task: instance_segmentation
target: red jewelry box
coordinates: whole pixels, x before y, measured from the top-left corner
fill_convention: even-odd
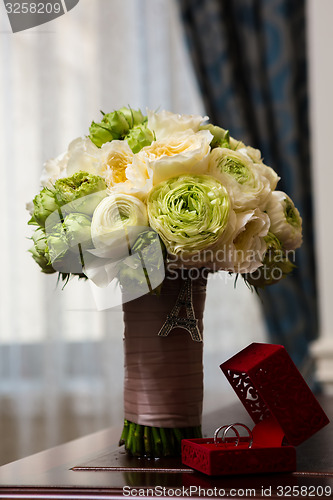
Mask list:
[[[237,423],[223,426],[216,431],[214,438],[192,439],[182,440],[182,463],[208,475],[225,475],[282,472],[290,472],[296,470],[296,451],[294,447],[307,439],[330,422],[329,420],[283,346],[270,344],[253,343],[219,366],[256,425],[252,431],[242,424]],[[241,436],[239,431],[243,426],[247,429],[249,436]],[[224,430],[223,438],[217,438],[218,432]],[[232,436],[227,435],[229,431],[233,431]]]

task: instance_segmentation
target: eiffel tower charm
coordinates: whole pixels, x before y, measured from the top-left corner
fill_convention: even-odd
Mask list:
[[[167,318],[157,335],[165,337],[175,328],[182,328],[186,330],[191,334],[192,340],[199,342],[202,342],[202,337],[198,325],[198,320],[195,318],[192,300],[192,283],[191,279],[187,277],[182,285],[182,286],[175,304],[171,312],[167,316]],[[186,317],[179,316],[180,311],[184,307],[186,311]]]

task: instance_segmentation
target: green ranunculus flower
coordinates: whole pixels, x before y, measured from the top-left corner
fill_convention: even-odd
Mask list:
[[[248,283],[256,288],[262,288],[276,283],[287,276],[294,269],[295,265],[289,260],[288,256],[282,247],[280,240],[272,233],[270,231],[264,239],[267,245],[267,248],[263,260],[263,265],[258,268],[257,270],[250,274],[243,275],[244,278]]]
[[[92,215],[96,207],[106,195],[106,183],[101,177],[80,171],[70,177],[58,179],[54,185],[56,200],[60,206],[67,205],[61,209],[66,214],[73,212],[74,213],[81,213],[89,215]]]
[[[33,215],[30,221],[31,224],[37,223],[41,226],[45,227],[45,222],[48,216],[59,209],[59,205],[56,199],[56,194],[54,190],[47,188],[43,188],[35,197],[33,201],[34,209]]]
[[[139,110],[134,110],[130,108],[124,107],[123,107],[118,110],[124,115],[124,116],[130,128],[132,128],[137,125],[141,124],[145,119],[145,118],[141,111]]]
[[[154,135],[152,131],[144,124],[140,124],[132,128],[129,132],[125,137],[133,153],[138,153],[143,147],[148,146],[152,143],[154,139]]]
[[[147,204],[150,225],[160,236],[171,254],[185,255],[197,252],[209,247],[215,243],[224,231],[228,222],[230,209],[230,202],[228,194],[224,186],[215,178],[205,175],[190,176],[190,174],[172,178],[158,184],[150,193]]]
[[[230,140],[229,131],[217,126],[210,124],[206,124],[208,125],[203,125],[199,127],[199,130],[208,130],[213,136],[213,138],[210,144],[210,145],[212,149],[218,147],[225,148],[229,148],[230,146]]]
[[[271,221],[271,229],[277,236],[282,243],[282,247],[286,250],[294,250],[302,245],[302,219],[298,210],[291,199],[286,193],[279,191],[274,191],[269,198],[266,209]]]
[[[51,274],[55,272],[55,270],[50,263],[50,259],[47,241],[45,232],[42,228],[38,228],[33,232],[32,238],[34,245],[29,251],[36,262],[41,268],[42,272],[47,274]]]

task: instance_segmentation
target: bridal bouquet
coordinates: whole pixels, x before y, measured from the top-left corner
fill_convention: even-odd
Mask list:
[[[179,115],[164,111],[158,113],[149,111],[147,118],[139,111],[124,108],[104,115],[100,123],[92,123],[89,136],[72,141],[66,152],[45,164],[41,179],[42,189],[28,206],[32,216],[30,223],[38,226],[32,237],[34,245],[30,252],[44,273],[58,272],[66,280],[71,274],[89,278],[98,286],[105,286],[117,277],[124,288],[140,287],[142,278],[151,276],[155,282],[151,268],[156,273],[169,263],[179,267],[204,268],[241,274],[249,283],[259,287],[278,281],[291,271],[293,251],[302,243],[302,220],[289,195],[275,189],[279,178],[273,169],[263,163],[260,151],[232,138],[226,130],[204,122],[207,118],[195,115]],[[144,255],[144,249],[150,249],[141,265],[128,258],[133,251]],[[150,251],[161,247],[161,253]]]
[[[139,111],[122,108],[116,111],[103,115],[100,122],[91,124],[89,136],[72,141],[66,152],[45,164],[41,179],[42,189],[28,206],[31,214],[30,224],[34,225],[32,256],[45,274],[57,272],[64,281],[75,275],[88,279],[98,288],[108,288],[111,282],[117,282],[123,294],[123,303],[150,293],[158,295],[167,275],[174,269],[192,271],[207,269],[211,272],[224,271],[242,276],[250,286],[258,288],[275,283],[293,270],[293,253],[302,243],[302,220],[290,196],[276,189],[279,179],[275,171],[264,163],[259,151],[231,137],[228,131],[207,122],[207,117],[148,111],[146,117]],[[152,441],[145,435],[150,450],[163,437],[163,433]],[[169,443],[178,438],[176,432],[170,439]],[[135,429],[130,429],[132,442],[135,433]],[[148,425],[137,420],[134,425]],[[176,427],[169,423],[166,428]]]

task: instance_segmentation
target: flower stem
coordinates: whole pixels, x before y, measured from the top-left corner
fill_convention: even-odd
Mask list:
[[[202,437],[201,430],[201,426],[181,428],[164,428],[145,426],[125,420],[123,430],[120,438],[119,445],[125,445],[126,452],[133,456],[154,458],[176,456],[180,456],[181,452],[181,439],[199,438]]]

